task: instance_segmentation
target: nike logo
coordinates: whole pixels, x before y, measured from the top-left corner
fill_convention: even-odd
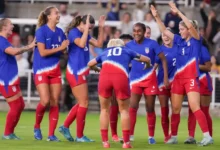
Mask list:
[[[52,118],[52,120],[56,121],[57,119],[56,118]]]
[[[166,57],[168,54],[165,54]]]
[[[156,91],[155,90],[151,90],[152,93]]]
[[[48,40],[50,40],[50,38],[45,39]]]

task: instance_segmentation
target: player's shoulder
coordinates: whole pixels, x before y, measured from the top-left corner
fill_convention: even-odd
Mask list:
[[[80,33],[79,29],[74,27],[75,28],[73,28],[68,32],[71,33]]]
[[[132,40],[125,44],[126,47],[130,47],[130,46],[134,45],[135,41],[134,43],[134,40]]]
[[[63,31],[60,27],[56,27],[56,29],[60,34],[60,32],[63,33]]]

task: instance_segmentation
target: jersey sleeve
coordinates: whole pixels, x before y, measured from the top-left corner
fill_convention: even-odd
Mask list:
[[[68,35],[68,40],[69,38],[70,43],[75,42],[73,41],[77,38],[81,38],[81,37],[78,31],[77,33],[77,30],[74,30],[74,29],[70,31]]]
[[[46,41],[43,30],[41,29],[43,28],[39,28],[36,32],[36,40],[38,44],[38,42],[41,43],[45,44],[46,42]]]
[[[154,41],[153,48],[156,55],[159,55],[162,51],[158,43]]]
[[[13,46],[7,41],[1,44],[1,48],[3,51],[4,53],[7,48]]]
[[[203,46],[202,49],[201,54],[201,58],[203,61],[204,62],[209,62],[210,60],[210,56],[209,52],[207,48]]]
[[[104,54],[99,55],[99,56],[95,58],[98,64],[102,63],[102,55]]]
[[[174,34],[174,39],[173,40],[174,44],[179,44],[180,43],[182,39],[181,36],[180,36],[176,34]]]

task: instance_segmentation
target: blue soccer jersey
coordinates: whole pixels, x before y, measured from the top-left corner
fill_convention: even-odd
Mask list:
[[[19,84],[18,70],[17,63],[15,57],[6,53],[5,54],[5,50],[9,47],[13,47],[11,45],[5,37],[1,36],[0,37],[0,86],[4,86],[6,88],[11,85],[15,85]]]
[[[154,66],[156,56],[160,53],[162,52],[160,48],[160,47],[156,41],[150,39],[144,38],[143,42],[140,44],[139,44],[134,40],[131,41],[126,44],[126,47],[136,52],[145,56],[149,57],[151,60],[152,67],[149,68],[143,71],[144,65],[145,64],[135,60],[132,61],[132,67],[130,73],[130,85],[140,84],[138,83],[142,82],[140,86],[149,86],[146,84],[148,84],[147,82],[151,80],[151,75],[155,74],[154,73],[153,64]]]
[[[36,34],[36,41],[37,43],[41,43],[45,45],[45,49],[50,50],[48,49],[53,49],[59,47],[66,38],[65,34],[64,33],[61,28],[56,27],[55,31],[53,31],[49,28],[47,24],[46,24],[37,29]],[[51,71],[58,67],[59,65],[60,55],[61,57],[62,52],[58,52],[49,56],[43,57],[40,54],[38,47],[35,47],[34,54],[33,66],[34,74],[43,74]]]
[[[177,44],[178,46],[177,60],[176,64],[177,66],[177,70],[176,77],[179,78],[192,78],[199,77],[199,65],[198,67],[199,62],[198,62],[202,44],[201,39],[199,40],[194,39],[196,38],[192,38],[188,41],[187,42],[178,35],[175,34],[174,37],[174,44]]]
[[[170,83],[172,83],[173,80],[176,72],[176,60],[178,49],[177,45],[174,44],[172,48],[169,48],[163,45],[160,47],[162,51],[163,51],[167,61],[168,71],[168,78]],[[165,87],[163,82],[164,80],[164,71],[163,69],[161,60],[157,57],[156,59],[156,63],[159,65],[157,77],[158,85],[159,89],[163,88]]]
[[[204,86],[208,87],[209,91],[212,91],[212,86],[210,74],[207,72],[203,72],[205,71],[200,70],[200,74],[199,79],[201,84],[206,85]],[[210,57],[211,59],[208,49],[204,46],[202,46],[199,60],[199,64],[203,65],[207,62],[210,62]]]
[[[96,58],[96,60],[98,63],[102,63],[102,66],[101,73],[110,73],[115,74],[117,73],[126,75],[128,78],[129,70],[129,65],[132,59],[133,60],[134,58],[138,58],[139,54],[133,51],[132,51],[125,47],[111,47],[106,49],[105,49],[103,53],[101,55]]]
[[[74,40],[78,38],[81,38],[83,34],[78,28],[74,28],[71,30],[70,31],[68,35],[68,38],[70,42],[69,48],[68,50],[69,56],[67,68],[68,73],[76,76],[81,75],[88,75],[89,73],[89,67],[88,69],[87,64],[89,61],[89,41],[91,38],[91,36],[89,34],[87,39],[86,46],[83,48],[82,48],[78,46],[74,43]]]

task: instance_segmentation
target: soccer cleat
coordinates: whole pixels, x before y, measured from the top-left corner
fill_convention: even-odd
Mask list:
[[[130,135],[130,141],[134,141],[134,135]]]
[[[204,137],[201,142],[198,142],[198,146],[206,146],[210,144],[213,144],[214,141],[211,136],[207,137]]]
[[[101,143],[103,144],[103,148],[110,148],[110,145],[108,141]]]
[[[177,144],[178,142],[177,137],[175,137],[171,136],[170,139],[165,143],[168,144]]]
[[[87,138],[89,137],[84,136],[80,138],[76,137],[76,140],[74,141],[79,142],[94,142],[94,140]]]
[[[192,137],[188,137],[184,142],[184,144],[196,144],[196,140]]]
[[[42,138],[41,130],[39,129],[34,129],[34,138],[37,140],[42,140],[43,136]]]
[[[12,134],[7,135],[3,135],[2,138],[2,140],[18,140],[19,138],[12,133]]]
[[[112,138],[113,141],[116,142],[120,142],[120,137],[119,139],[118,135],[113,135]]]
[[[131,142],[126,142],[128,143],[123,143],[122,148],[125,149],[132,148],[131,144],[129,143]]]
[[[165,136],[164,143],[166,143],[171,137],[172,136],[167,136],[166,138]]]
[[[156,142],[154,138],[152,137],[148,139],[148,143],[151,144],[156,144]]]
[[[71,135],[70,131],[68,130],[70,129],[63,126],[60,126],[59,128],[59,132],[69,141],[73,142],[74,140],[74,139]]]
[[[47,141],[51,141],[60,142],[60,140],[54,135],[52,136],[48,136]]]

